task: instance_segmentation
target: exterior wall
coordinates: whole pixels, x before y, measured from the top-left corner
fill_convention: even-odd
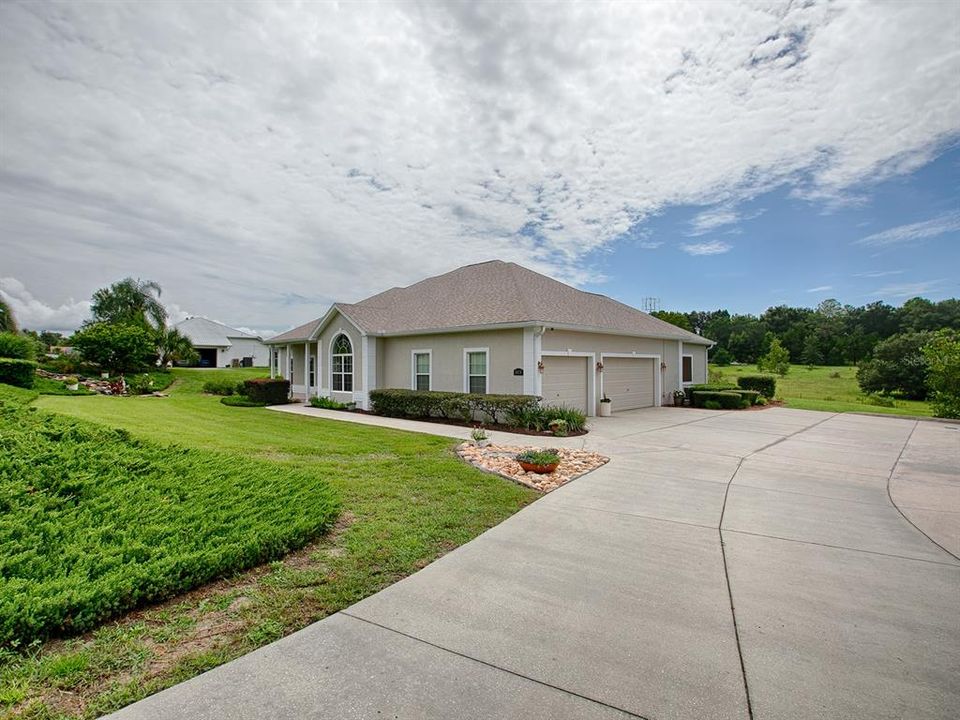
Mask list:
[[[639,355],[659,355],[661,361],[667,365],[660,375],[661,404],[667,405],[672,404],[672,392],[680,387],[680,346],[677,341],[614,335],[548,329],[543,335],[541,341],[541,351],[565,351],[594,353],[596,361],[600,361],[602,353],[635,353]],[[684,346],[683,352],[694,355],[694,377],[696,378],[698,354],[705,361],[705,346],[689,344]],[[595,401],[600,402],[602,381],[598,374],[595,390]]]
[[[322,355],[319,362],[321,374],[319,378],[319,394],[343,403],[356,402],[365,403],[365,395],[363,385],[363,358],[362,333],[344,316],[336,311],[314,345],[318,342]],[[353,392],[332,392],[332,385],[331,342],[342,331],[350,340],[353,352]],[[302,378],[302,366],[298,377]]]
[[[218,364],[222,366],[229,366],[234,358],[241,359],[244,357],[254,357],[254,366],[261,367],[266,367],[269,363],[269,349],[261,342],[255,339],[237,338],[230,338],[232,346],[218,356]]]
[[[488,392],[499,394],[524,394],[524,376],[514,376],[514,368],[524,368],[523,329],[510,329],[495,331],[471,332],[378,338],[378,362],[380,366],[377,386],[381,388],[412,388],[412,351],[417,350],[431,350],[431,389],[459,392],[464,391],[464,348],[488,348]]]
[[[685,344],[683,346],[683,354],[692,356],[692,384],[708,383],[707,364],[707,347],[703,345]]]

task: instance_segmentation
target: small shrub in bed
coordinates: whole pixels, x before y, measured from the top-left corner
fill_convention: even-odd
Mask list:
[[[738,387],[731,383],[718,382],[714,383],[698,384],[686,386],[683,391],[688,402],[693,406],[693,393],[701,391],[719,391],[734,390]]]
[[[238,392],[238,385],[235,381],[227,379],[222,379],[218,380],[209,380],[204,383],[203,388],[203,392],[209,394],[225,396],[229,396]]]
[[[720,403],[714,400],[706,400],[703,406],[704,409],[717,410],[723,409]]]
[[[757,405],[761,395],[758,391],[752,390],[740,389],[735,390],[743,399],[748,400],[750,405]]]
[[[525,450],[514,457],[517,461],[539,466],[546,466],[556,464],[560,462],[560,457],[558,451],[550,448],[539,450]]]
[[[314,396],[310,398],[309,403],[312,407],[322,409],[344,410],[350,407],[348,404],[338,402],[330,398]]]
[[[768,399],[772,399],[775,393],[776,381],[775,377],[764,375],[745,375],[737,378],[737,384],[739,388],[747,390],[755,390]]]
[[[288,380],[280,378],[255,378],[244,381],[242,394],[254,402],[262,403],[266,405],[284,404],[289,401],[290,384]]]
[[[33,386],[37,364],[33,360],[6,358],[0,358],[0,383],[3,383],[20,387],[29,388]]]
[[[252,400],[246,396],[234,394],[221,397],[220,402],[225,405],[233,407],[265,407],[267,403]]]

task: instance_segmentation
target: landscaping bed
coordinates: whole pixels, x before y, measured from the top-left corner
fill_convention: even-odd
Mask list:
[[[553,472],[545,474],[525,471],[515,457],[526,451],[538,451],[543,449],[530,446],[489,445],[481,446],[474,443],[463,443],[457,447],[457,454],[467,462],[479,468],[543,492],[549,492],[607,463],[610,459],[597,453],[584,450],[560,448],[553,450],[559,457],[559,464]]]

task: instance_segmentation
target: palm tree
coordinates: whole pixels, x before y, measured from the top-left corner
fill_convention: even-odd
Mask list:
[[[157,351],[160,367],[166,367],[168,363],[183,364],[192,364],[197,361],[198,355],[189,339],[174,328],[166,328],[157,332]]]
[[[101,288],[94,293],[92,300],[92,310],[94,322],[129,323],[139,324],[161,331],[165,326],[167,315],[166,310],[159,300],[162,290],[156,282],[130,278],[126,278],[106,288]]]
[[[0,298],[0,332],[6,331],[17,333],[18,329],[14,315],[10,306],[1,296]]]

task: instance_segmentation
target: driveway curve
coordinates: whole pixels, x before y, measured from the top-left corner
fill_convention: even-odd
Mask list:
[[[550,494],[409,578],[287,638],[118,712],[116,718],[664,718],[952,718],[960,704],[960,562],[957,558],[960,511],[960,431],[937,423],[780,409],[740,412],[664,408],[630,412],[594,421],[591,434],[562,443],[587,446],[611,456],[611,463]],[[399,427],[461,437],[462,429],[399,423]]]

